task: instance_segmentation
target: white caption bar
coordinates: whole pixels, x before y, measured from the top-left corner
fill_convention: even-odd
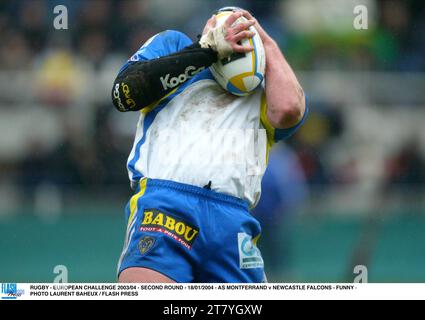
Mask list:
[[[122,299],[151,300],[213,300],[218,298],[222,300],[286,300],[305,299],[309,300],[352,299],[356,300],[395,299],[425,299],[425,284],[342,284],[338,283],[326,284],[303,283],[299,284],[270,283],[266,284],[122,284],[100,283],[68,283],[64,284],[56,283],[1,283],[0,300],[44,300],[48,299],[55,300],[118,300]]]

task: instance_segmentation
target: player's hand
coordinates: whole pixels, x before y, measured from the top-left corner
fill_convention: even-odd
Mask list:
[[[203,31],[203,35],[200,40],[201,47],[206,48],[210,48],[217,52],[219,60],[220,59],[230,56],[234,52],[249,52],[254,49],[250,46],[246,47],[240,44],[241,40],[253,37],[255,33],[248,30],[250,26],[255,24],[255,20],[240,22],[236,21],[243,16],[243,12],[239,11],[231,14],[221,26],[216,27],[216,17],[214,16],[209,19]]]
[[[267,45],[270,41],[271,43],[272,39],[262,27],[258,21],[258,20],[253,17],[251,13],[245,10],[241,10],[243,16],[250,21],[254,21],[254,26],[258,33],[264,45]]]
[[[224,23],[225,37],[224,39],[230,44],[234,52],[249,52],[255,49],[250,46],[245,47],[240,44],[240,41],[251,38],[256,34],[248,29],[256,23],[254,19],[248,19],[248,21],[238,22],[237,20],[243,16],[243,12],[238,11],[232,13],[227,19]]]
[[[203,30],[202,35],[204,35],[208,33],[209,31],[210,30],[215,28],[216,24],[216,17],[217,16],[213,15],[212,16],[207,22]]]

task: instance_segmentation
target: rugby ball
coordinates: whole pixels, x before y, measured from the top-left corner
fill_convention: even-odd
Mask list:
[[[239,96],[246,96],[253,92],[256,88],[260,86],[264,78],[265,70],[265,53],[263,44],[261,39],[254,27],[252,25],[248,30],[255,32],[255,36],[250,39],[244,39],[241,44],[245,46],[252,46],[254,50],[247,53],[234,53],[230,56],[215,63],[210,66],[210,70],[216,80],[224,89],[233,94]],[[217,22],[217,26],[223,24],[232,12],[226,11],[225,12],[221,12],[216,16]],[[241,16],[235,23],[236,23],[248,20]]]

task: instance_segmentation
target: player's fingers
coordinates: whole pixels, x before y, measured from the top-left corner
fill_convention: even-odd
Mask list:
[[[245,31],[240,32],[233,37],[233,41],[237,43],[238,42],[244,39],[252,38],[255,34],[255,32],[245,30]]]
[[[214,15],[208,20],[207,21],[202,33],[203,35],[207,33],[209,29],[210,30],[213,29],[215,27],[216,23],[216,16]]]
[[[256,23],[254,20],[250,20],[248,21],[242,22],[237,24],[233,27],[231,29],[234,34],[236,34],[251,27],[252,26]]]
[[[205,27],[209,29],[213,28],[215,24],[215,16],[212,16],[207,22]]]
[[[255,19],[252,15],[251,13],[246,10],[241,10],[242,13],[245,18],[249,20],[255,20]]]
[[[208,23],[209,27],[214,28],[216,25],[216,20],[217,22],[216,17],[214,14],[208,21]]]
[[[265,31],[260,24],[257,19],[254,18],[251,13],[245,10],[240,11],[243,13],[243,17],[247,18],[246,19],[255,21],[255,25],[254,25],[256,29],[257,30],[259,35],[264,42],[265,37],[266,39],[267,37],[267,35]]]
[[[254,50],[254,48],[250,46],[245,46],[237,44],[233,44],[232,47],[233,51],[236,52],[241,53],[245,53],[250,52]]]
[[[232,26],[235,21],[241,17],[242,17],[243,13],[241,11],[237,11],[237,12],[232,13],[227,19],[224,23],[224,26],[228,28]]]

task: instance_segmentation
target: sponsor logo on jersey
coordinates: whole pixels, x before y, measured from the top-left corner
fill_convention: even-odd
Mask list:
[[[205,67],[201,67],[197,69],[195,66],[188,66],[185,70],[185,72],[175,77],[170,78],[170,74],[165,75],[164,77],[160,77],[160,80],[162,84],[164,90],[171,89],[183,83],[194,76],[198,73],[205,69]]]
[[[172,238],[190,250],[196,238],[199,233],[199,229],[180,219],[174,217],[167,213],[164,213],[154,209],[149,209],[144,211],[143,219],[140,228],[141,231],[153,232],[157,232],[162,233]]]
[[[264,263],[260,251],[256,245],[256,243],[259,237],[252,239],[252,236],[244,232],[240,232],[237,236],[238,236],[238,246],[240,267],[241,269],[260,268],[264,268]]]
[[[130,93],[130,89],[128,85],[124,83],[121,83],[123,93],[124,93],[126,100],[125,100],[128,107],[131,109],[136,107],[136,105],[135,101],[131,98]]]
[[[138,245],[139,250],[142,255],[146,254],[152,248],[155,243],[155,238],[150,236],[145,236],[141,238]]]
[[[131,109],[136,107],[136,105],[135,101],[131,98],[130,93],[130,89],[128,85],[124,83],[118,84],[118,82],[115,86],[113,94],[114,99],[116,99],[118,107],[121,111],[125,111],[129,108]],[[122,103],[120,91],[120,85],[124,96],[127,107],[125,107],[123,103]]]
[[[120,96],[119,87],[120,89],[120,84],[116,84],[115,87],[113,94],[114,99],[118,102],[117,103],[119,110],[124,111],[126,110],[124,105],[122,103]]]

